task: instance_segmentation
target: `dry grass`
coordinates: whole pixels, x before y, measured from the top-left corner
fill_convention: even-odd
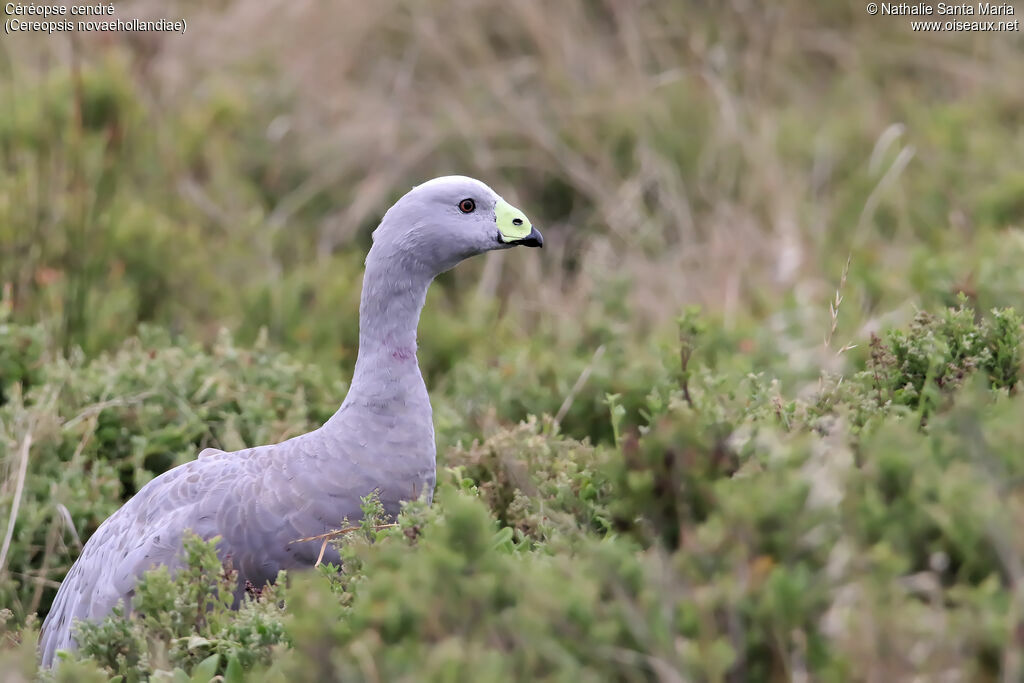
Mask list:
[[[89,35],[82,48],[95,59],[105,52],[125,51],[154,110],[180,111],[215,88],[231,88],[254,101],[286,103],[267,124],[267,138],[282,154],[282,165],[298,165],[304,173],[281,180],[280,200],[265,209],[260,252],[267,254],[266,277],[279,277],[271,245],[282,231],[295,232],[324,254],[343,248],[402,190],[423,177],[455,172],[482,176],[529,207],[549,233],[552,249],[541,268],[534,260],[491,261],[456,277],[479,279],[489,289],[514,275],[537,312],[577,310],[608,277],[628,276],[637,323],[665,321],[685,302],[702,302],[732,321],[749,310],[750,300],[792,292],[807,307],[825,298],[836,266],[829,255],[874,246],[877,208],[914,201],[900,180],[923,161],[904,137],[899,88],[916,79],[943,83],[943,89],[919,88],[916,94],[933,103],[997,90],[1008,104],[1022,98],[1004,90],[1024,74],[1019,44],[975,36],[909,37],[901,21],[866,17],[861,10],[791,1],[764,7],[737,0],[722,6],[633,0],[492,3],[470,0],[442,3],[384,0],[377,2],[226,2],[212,8],[139,2],[118,4],[120,16],[186,16],[190,27],[185,37]],[[230,226],[252,210],[250,198],[219,195],[187,175],[177,184],[183,202],[199,204],[219,225]],[[875,179],[860,197],[855,218],[837,185],[852,174]],[[305,212],[325,194],[333,200],[334,210]],[[68,60],[62,39],[54,39],[49,59]],[[24,56],[42,47],[14,41],[14,54]],[[557,202],[544,200],[553,186],[561,189]],[[865,140],[860,149],[844,144],[843,138]]]
[[[0,550],[0,574],[5,570],[7,556],[11,541],[21,502],[28,462],[32,441],[32,432],[30,427],[25,434],[18,452],[18,466],[15,481],[14,493],[6,531]]]

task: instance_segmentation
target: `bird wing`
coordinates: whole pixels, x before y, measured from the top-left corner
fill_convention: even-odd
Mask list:
[[[434,468],[432,439],[421,447],[425,455],[403,463],[398,454],[415,452],[408,437],[396,440],[396,432],[390,422],[377,429],[341,430],[334,433],[316,430],[281,443],[233,452],[203,453],[203,457],[177,467],[153,479],[97,529],[64,580],[43,625],[39,643],[44,667],[50,665],[57,650],[74,648],[73,627],[74,620],[100,621],[121,601],[129,612],[138,577],[155,566],[166,565],[173,571],[182,565],[182,538],[188,529],[207,540],[219,535],[218,554],[238,571],[237,601],[247,580],[258,586],[273,580],[281,569],[314,565],[323,543],[316,541],[295,542],[337,529],[346,518],[353,522],[361,517],[360,498],[377,489],[388,513],[396,515],[401,501],[417,496],[426,482],[432,491]],[[337,551],[328,544],[323,558],[325,562],[341,563]],[[377,438],[353,439],[352,433],[375,434]]]
[[[296,471],[303,468],[303,446],[301,437],[284,443],[204,457],[176,467],[153,479],[97,529],[64,579],[41,631],[40,648],[44,665],[51,663],[56,650],[74,648],[72,625],[75,620],[101,620],[121,601],[129,611],[137,579],[147,570],[164,564],[174,571],[182,565],[182,537],[188,529],[205,539],[221,536],[218,553],[238,570],[241,587],[247,578],[257,585],[273,579],[279,569],[315,561],[315,551],[287,542],[329,529],[329,523],[317,524],[317,511],[308,502],[324,485],[299,493]],[[300,483],[309,485],[309,474]],[[303,509],[307,514],[294,514]]]
[[[63,581],[42,628],[40,643],[44,665],[51,662],[55,651],[73,646],[72,625],[75,620],[95,620],[104,617],[120,600],[130,610],[135,581],[148,567],[165,564],[175,569],[180,561],[177,555],[181,545],[182,523],[190,523],[190,513],[205,488],[203,482],[222,478],[222,469],[205,466],[210,460],[197,460],[170,470],[150,481],[128,502],[101,524],[84,546],[81,554]],[[199,522],[195,531],[203,535],[203,525]],[[235,454],[245,458],[245,451]]]

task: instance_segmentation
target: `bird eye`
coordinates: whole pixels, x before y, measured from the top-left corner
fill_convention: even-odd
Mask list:
[[[458,204],[460,211],[467,214],[473,212],[476,207],[475,201],[470,198],[465,198]]]

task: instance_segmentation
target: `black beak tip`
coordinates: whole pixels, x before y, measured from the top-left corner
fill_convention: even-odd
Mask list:
[[[524,246],[531,247],[543,248],[544,241],[541,233],[536,228],[532,228],[529,235],[518,242]]]

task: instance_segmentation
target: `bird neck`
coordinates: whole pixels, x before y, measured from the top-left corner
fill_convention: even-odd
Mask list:
[[[417,349],[417,326],[428,288],[433,276],[413,261],[398,253],[390,252],[380,245],[373,245],[367,258],[360,305],[360,342],[349,396],[367,394],[379,401],[394,398],[387,395],[393,391],[401,392],[408,388],[409,374],[422,386],[416,353]]]

